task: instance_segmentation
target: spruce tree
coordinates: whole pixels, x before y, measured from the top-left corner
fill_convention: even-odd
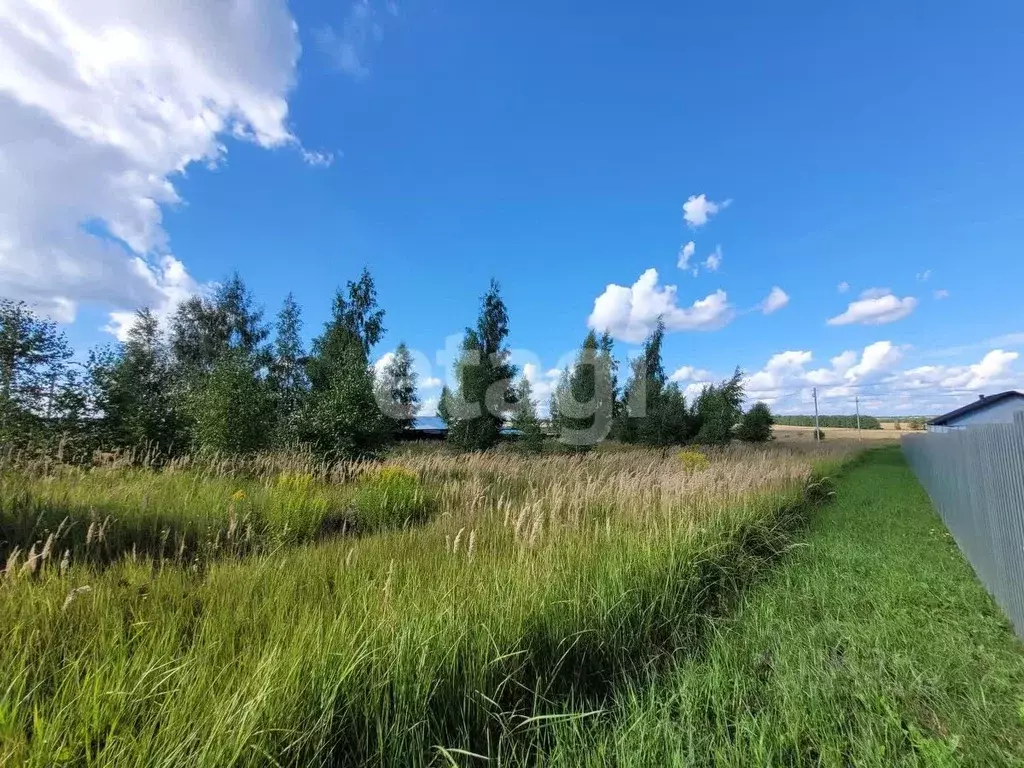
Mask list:
[[[758,401],[742,417],[736,435],[739,439],[748,442],[765,442],[771,439],[774,419],[769,406],[764,402]]]
[[[89,366],[96,395],[98,409],[103,413],[104,439],[114,447],[134,449],[153,449],[165,455],[182,446],[182,416],[174,399],[174,370],[169,350],[157,318],[147,307],[138,311],[124,343],[117,349],[106,353],[99,351],[93,354]]]
[[[516,389],[516,401],[512,414],[512,426],[518,433],[518,445],[523,452],[534,454],[539,453],[543,450],[544,435],[537,416],[530,383],[526,376],[522,376]]]
[[[511,352],[505,343],[509,332],[508,327],[509,322],[507,310],[501,297],[499,284],[493,278],[488,289],[482,300],[482,306],[477,325],[477,330],[483,355],[482,362],[486,387],[484,394],[485,410],[499,429],[515,400],[512,385],[518,369],[509,363]]]
[[[661,355],[665,329],[663,322],[659,321],[645,341],[642,354],[632,362],[632,375],[625,388],[625,410],[620,430],[623,441],[648,445],[665,445],[659,411],[662,400],[662,394],[667,382]]]
[[[696,435],[694,439],[697,443],[708,445],[724,445],[730,442],[733,435],[732,430],[739,420],[742,412],[741,407],[745,395],[742,382],[743,374],[738,367],[731,378],[716,385],[705,386],[692,407],[692,418]]]
[[[623,428],[627,416],[625,407],[619,393],[618,364],[614,356],[614,341],[609,332],[605,331],[600,338],[600,355],[609,374],[611,385],[611,425],[609,431],[609,438],[623,441]]]
[[[614,387],[610,356],[607,351],[602,350],[595,333],[591,331],[585,338],[572,370],[563,375],[557,392],[558,414],[558,431],[560,441],[579,450],[587,450],[608,436],[612,423],[614,404]]]
[[[373,375],[368,362],[370,352],[383,334],[384,310],[378,306],[375,284],[365,268],[358,282],[348,282],[347,292],[337,291],[331,318],[325,325],[323,332],[315,339],[307,367],[311,390],[303,420],[303,436],[322,454],[333,459],[376,456],[390,441],[394,426],[382,413],[376,401]]]
[[[490,368],[486,365],[484,349],[476,330],[467,328],[460,355],[455,364],[455,378],[457,389],[451,393],[448,402],[448,440],[453,446],[462,450],[484,450],[496,444],[500,436],[500,427],[486,410],[486,398]]]
[[[613,416],[618,406],[618,364],[615,359],[613,354],[614,342],[610,334],[606,330],[602,335],[599,342],[600,350],[600,356],[607,371],[611,385],[611,393],[613,404]]]
[[[445,425],[449,427],[454,423],[455,417],[454,412],[453,395],[446,383],[442,388],[437,407],[437,415]]]
[[[277,317],[273,356],[270,366],[268,381],[274,403],[275,419],[274,442],[281,447],[293,445],[298,438],[301,413],[309,388],[309,383],[305,371],[305,352],[301,338],[302,319],[300,309],[293,294],[289,292]]]
[[[372,349],[381,339],[385,331],[383,323],[385,312],[379,305],[374,281],[368,270],[364,269],[358,281],[348,281],[345,291],[338,289],[335,295],[332,310],[332,317],[326,324],[323,332],[315,341],[307,370],[313,390],[321,390],[327,385],[337,364],[349,356],[349,346],[354,343],[360,347],[364,358],[368,361]]]
[[[483,296],[476,328],[468,329],[462,345],[462,351],[456,366],[458,390],[452,400],[454,404],[454,421],[450,424],[449,439],[455,446],[465,450],[483,450],[497,443],[506,417],[515,401],[512,383],[517,368],[509,363],[510,352],[505,343],[508,333],[508,316],[497,281],[492,280],[487,293]]]
[[[677,383],[671,381],[663,389],[659,398],[654,416],[658,429],[654,444],[659,445],[672,445],[686,443],[693,434],[693,425],[683,392]]]
[[[215,307],[223,327],[224,345],[227,349],[240,351],[243,355],[251,357],[255,368],[263,368],[269,363],[270,353],[265,343],[269,335],[269,329],[263,321],[263,310],[256,305],[255,300],[239,274],[235,272],[217,290],[214,300]]]

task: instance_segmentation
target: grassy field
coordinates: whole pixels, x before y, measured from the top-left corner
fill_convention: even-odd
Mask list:
[[[870,452],[841,473],[832,503],[813,511],[832,483],[821,481],[852,456],[848,441],[811,447],[780,442],[711,454],[605,449],[585,456],[522,457],[510,452],[459,457],[436,450],[409,450],[385,462],[323,466],[294,456],[215,464],[182,461],[158,470],[115,466],[89,471],[9,460],[0,467],[0,507],[6,567],[0,581],[0,764],[149,766],[298,765],[638,765],[1024,765],[1024,653],[941,525],[894,447]]]
[[[112,465],[87,469],[35,461],[22,462],[12,457],[0,463],[0,561],[34,558],[43,554],[75,561],[110,562],[129,553],[185,565],[227,554],[250,554],[290,544],[307,543],[334,532],[368,533],[418,522],[430,516],[439,499],[413,475],[367,463],[325,465],[299,455],[230,461],[175,460],[159,469]]]
[[[539,762],[551,766],[779,765],[890,766],[1024,765],[1024,650],[960,554],[896,448],[873,451],[837,483],[835,501],[817,514],[805,542],[768,580],[746,593],[738,612],[719,622],[710,645],[684,659],[659,685],[630,688],[608,712],[551,728],[548,752]]]
[[[7,458],[0,468],[0,506],[6,567],[0,584],[0,763],[36,765],[436,765],[477,762],[476,753],[504,763],[539,748],[534,736],[570,712],[602,707],[623,683],[649,679],[681,651],[697,647],[711,620],[787,546],[809,503],[825,492],[812,471],[831,472],[850,450],[837,444],[821,450],[775,445],[700,456],[657,451],[597,451],[589,455],[524,458],[508,452],[458,457],[435,451],[412,451],[381,464],[324,466],[291,457],[232,463],[176,462],[157,471],[116,466],[86,471]]]

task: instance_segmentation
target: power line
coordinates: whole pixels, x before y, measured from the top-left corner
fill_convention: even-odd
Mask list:
[[[977,390],[932,390],[916,388],[910,389],[895,389],[882,384],[865,384],[863,385],[835,385],[835,388],[840,388],[844,390],[855,390],[865,395],[918,396],[922,398],[945,397],[967,398],[980,396],[982,393]],[[790,389],[767,389],[748,391],[748,395],[754,399],[767,397],[778,398],[791,396],[812,394],[816,387],[810,386]],[[830,394],[828,390],[834,387],[827,387],[821,393],[823,400],[839,400],[847,397],[845,393]]]

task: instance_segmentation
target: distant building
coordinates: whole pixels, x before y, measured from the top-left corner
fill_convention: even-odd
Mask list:
[[[1024,410],[1024,394],[1012,390],[989,396],[981,396],[975,401],[929,421],[927,427],[929,432],[943,432],[961,429],[980,424],[1013,423],[1015,414]]]
[[[441,441],[446,439],[448,434],[448,427],[439,417],[433,416],[416,418],[411,427],[398,433],[398,439],[403,441],[420,440],[432,440]]]
[[[401,441],[415,441],[424,440],[442,441],[446,439],[449,431],[448,427],[440,417],[434,416],[416,417],[411,427],[398,433],[397,439]],[[506,438],[520,436],[520,431],[505,425],[501,430],[501,435]]]

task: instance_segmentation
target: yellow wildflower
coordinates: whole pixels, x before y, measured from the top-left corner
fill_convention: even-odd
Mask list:
[[[401,466],[392,465],[384,467],[377,472],[376,479],[385,483],[414,481],[418,480],[418,475],[413,471]]]
[[[692,472],[701,471],[709,467],[710,463],[706,455],[697,450],[684,450],[679,453],[679,458],[685,471]]]

